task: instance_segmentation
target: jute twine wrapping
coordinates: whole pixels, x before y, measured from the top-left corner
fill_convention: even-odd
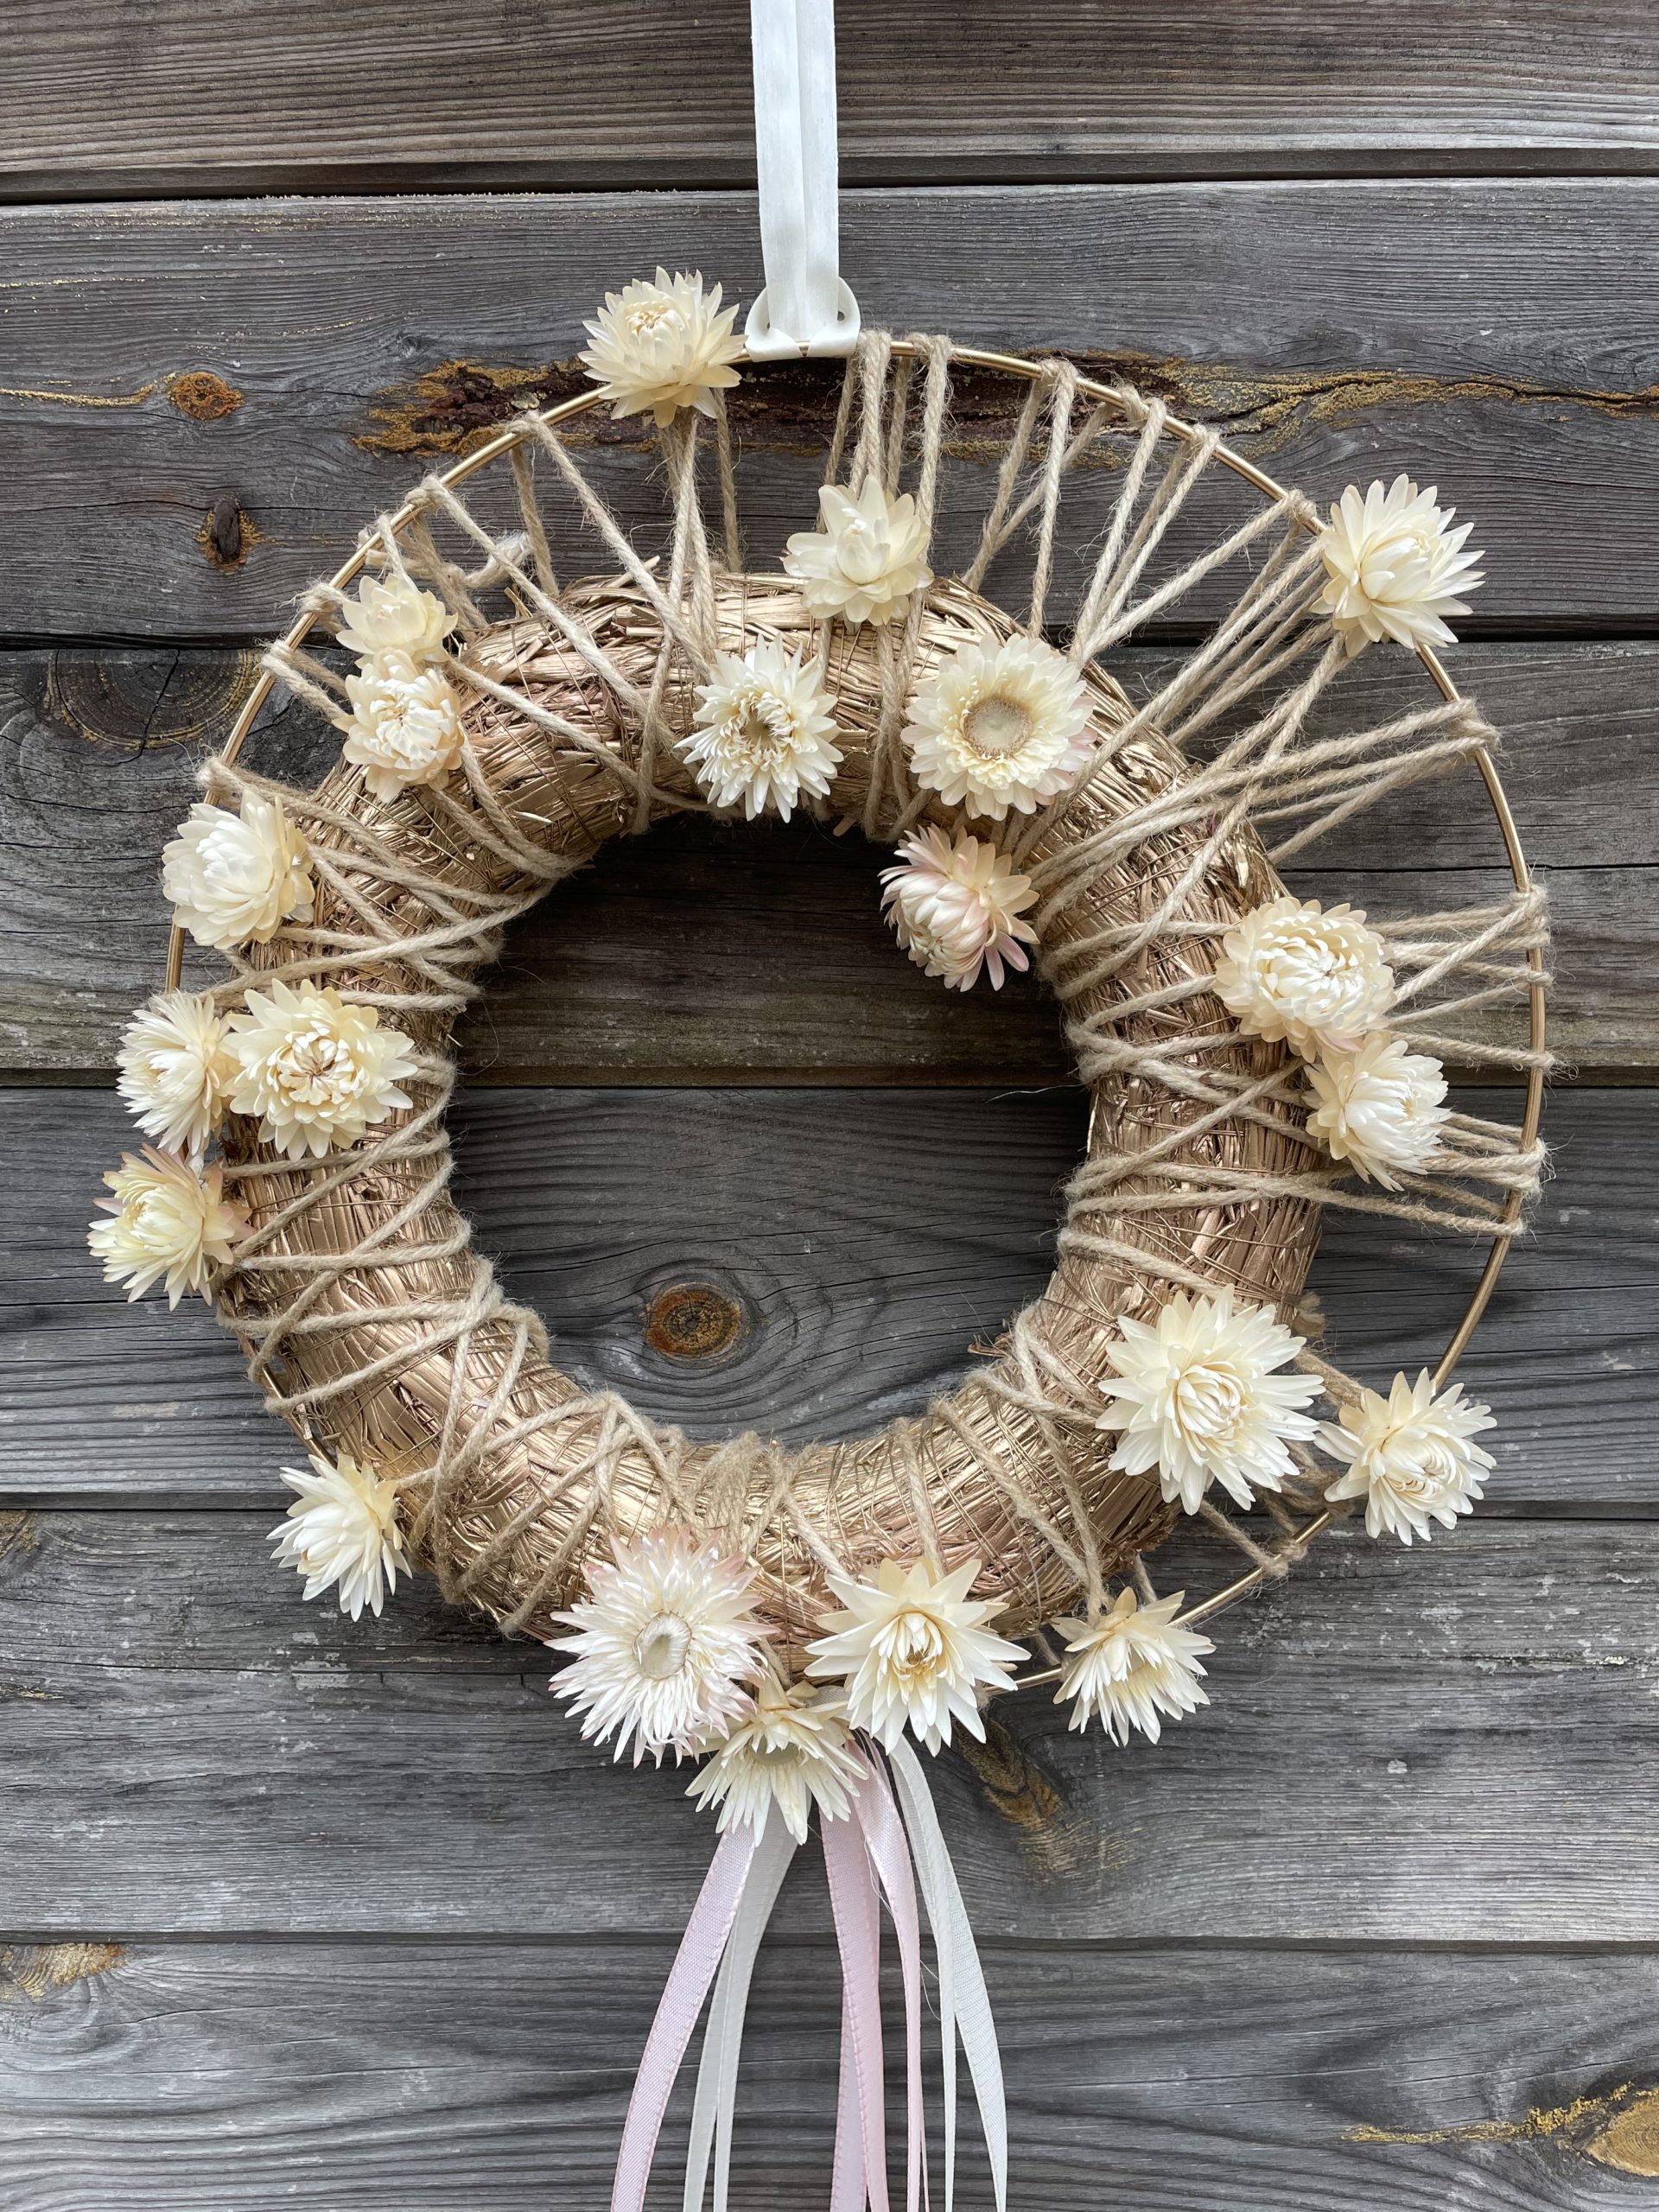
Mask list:
[[[1226,928],[1282,887],[1252,820],[1294,823],[1288,851],[1383,791],[1471,757],[1491,734],[1461,701],[1336,741],[1309,736],[1308,712],[1342,658],[1309,613],[1316,582],[1301,512],[1283,512],[1236,607],[1163,694],[1137,711],[1091,657],[1169,589],[1133,596],[1148,551],[1214,447],[1151,472],[1161,419],[1154,404],[1123,398],[1141,432],[1071,646],[1090,693],[1099,754],[1083,786],[1004,837],[1039,889],[1038,969],[1058,998],[1093,1108],[1087,1160],[1070,1188],[1052,1283],[957,1392],[875,1436],[791,1452],[758,1435],[696,1444],[551,1366],[537,1318],[505,1300],[448,1192],[451,1025],[506,923],[611,838],[703,801],[675,750],[713,656],[772,636],[817,655],[835,707],[842,765],[824,816],[889,839],[919,819],[951,820],[912,785],[899,736],[906,699],[957,645],[1040,628],[1062,479],[1084,450],[1073,373],[1055,364],[1012,438],[976,561],[1034,511],[1039,538],[1032,604],[1021,624],[963,583],[936,584],[894,633],[817,626],[788,582],[728,571],[703,536],[691,430],[667,441],[674,532],[661,570],[639,560],[545,425],[527,426],[625,571],[558,590],[528,469],[514,465],[525,530],[501,541],[435,480],[426,504],[490,556],[480,578],[441,550],[427,523],[382,537],[383,557],[442,589],[461,620],[456,678],[469,690],[464,764],[445,787],[377,801],[343,764],[312,794],[282,793],[311,842],[319,893],[315,918],[253,951],[225,999],[262,975],[328,982],[405,1028],[423,1053],[414,1103],[348,1154],[291,1165],[232,1123],[226,1154],[256,1227],[219,1296],[273,1406],[324,1449],[346,1448],[399,1478],[410,1548],[450,1595],[538,1635],[572,1595],[593,1546],[666,1522],[708,1532],[753,1560],[785,1650],[798,1649],[822,1608],[825,1569],[868,1570],[884,1557],[979,1558],[1016,1635],[1084,1601],[1170,1529],[1155,1482],[1111,1471],[1112,1436],[1096,1428],[1107,1348],[1123,1314],[1149,1314],[1176,1289],[1233,1288],[1294,1321],[1325,1204],[1502,1234],[1508,1193],[1536,1185],[1541,1156],[1504,1127],[1454,1116],[1435,1170],[1392,1196],[1347,1183],[1305,1135],[1306,1091],[1286,1050],[1243,1035],[1211,988]],[[1406,1032],[1433,1043],[1436,1014],[1513,995],[1543,925],[1535,898],[1390,927]],[[874,337],[850,367],[836,453],[862,404],[850,470],[896,479],[916,436],[924,503],[933,495],[944,420],[943,356],[931,353],[919,399]],[[1295,1512],[1314,1509],[1324,1478],[1310,1460],[1258,1535],[1206,1509],[1244,1554],[1275,1571],[1298,1552]],[[338,719],[337,677],[311,658],[278,648],[283,677]],[[729,447],[718,442],[725,554],[738,550]],[[1229,712],[1243,725],[1200,763],[1184,746]],[[1190,580],[1263,534],[1255,523],[1182,573]],[[520,611],[492,624],[479,597],[505,582]],[[209,791],[225,799],[260,779],[219,765]],[[1274,677],[1286,678],[1252,721],[1241,711]],[[1335,1397],[1354,1387],[1309,1352]]]

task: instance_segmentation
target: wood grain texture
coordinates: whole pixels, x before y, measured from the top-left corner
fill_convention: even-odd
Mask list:
[[[1659,159],[1659,54],[1649,18],[1634,0],[1601,0],[1592,14],[1566,0],[1521,0],[1497,17],[1475,4],[1370,6],[1338,0],[1313,14],[1295,0],[1268,0],[1244,14],[1224,0],[1194,0],[1174,28],[1128,0],[979,3],[964,37],[949,0],[924,0],[898,14],[877,0],[840,0],[838,70],[842,167],[846,181],[884,182],[1368,172],[1389,165],[1422,170],[1644,170]],[[715,0],[695,10],[551,0],[531,11],[504,0],[400,9],[393,68],[379,18],[296,0],[277,13],[238,0],[207,13],[175,0],[135,13],[115,0],[37,0],[21,21],[0,105],[0,180],[14,198],[138,197],[168,192],[329,191],[350,183],[454,189],[480,183],[636,188],[753,180],[747,10],[739,0]]]
[[[1082,1094],[1060,1089],[1033,1093],[493,1090],[464,1093],[456,1116],[460,1195],[511,1288],[543,1314],[559,1359],[589,1383],[618,1389],[652,1414],[709,1436],[756,1427],[796,1440],[861,1431],[925,1406],[1045,1281],[1059,1185],[1082,1154]],[[198,1302],[128,1304],[101,1281],[81,1243],[99,1172],[131,1140],[120,1105],[107,1093],[0,1093],[0,1141],[12,1168],[0,1196],[0,1420],[6,1501],[277,1503],[292,1438],[258,1408],[232,1345]],[[1571,1090],[1551,1100],[1547,1128],[1557,1160],[1535,1238],[1518,1245],[1461,1371],[1498,1410],[1494,1510],[1583,1513],[1659,1512],[1650,1414],[1659,1357],[1659,1260],[1650,1190],[1657,1108],[1651,1092]],[[1461,1313],[1478,1266],[1477,1251],[1396,1226],[1333,1215],[1313,1276],[1336,1357],[1373,1382],[1437,1358]],[[707,1362],[666,1356],[646,1341],[645,1310],[664,1287],[707,1283],[741,1309],[743,1327],[728,1351]],[[1515,1096],[1473,1093],[1473,1110],[1512,1109]]]
[[[1296,1576],[1218,1622],[1207,1710],[1128,1751],[1071,1732],[1046,1691],[1007,1704],[990,1760],[942,1759],[933,1783],[976,1928],[993,1940],[1639,1942],[1659,1942],[1659,1843],[1650,1817],[1659,1634],[1651,1599],[1659,1525],[1583,1522],[1552,1527],[1478,1517],[1427,1548],[1376,1544],[1351,1528],[1318,1545]],[[677,1936],[708,1862],[709,1822],[684,1796],[685,1773],[617,1766],[580,1738],[549,1695],[547,1655],[467,1623],[422,1582],[357,1624],[302,1599],[299,1578],[268,1564],[269,1513],[126,1514],[42,1515],[16,1532],[1,1567],[9,1637],[0,1716],[0,1831],[10,1923],[35,1940],[160,1933]],[[830,1924],[822,1887],[803,1878],[785,1895],[782,1926],[823,1936]],[[1222,1562],[1189,1539],[1156,1567],[1163,1586],[1193,1589]]]
[[[871,321],[950,330],[963,343],[1073,351],[1224,427],[1248,454],[1322,498],[1351,479],[1411,468],[1475,518],[1488,556],[1481,624],[1649,627],[1659,601],[1659,550],[1648,527],[1659,468],[1659,256],[1655,182],[1567,180],[851,190],[842,203],[842,262]],[[589,194],[159,203],[9,209],[0,214],[9,331],[0,434],[17,455],[0,525],[12,634],[239,638],[278,624],[294,593],[334,565],[379,506],[396,503],[428,457],[450,453],[530,398],[570,388],[582,321],[607,287],[661,259],[721,276],[740,293],[760,265],[753,195]],[[834,371],[810,364],[767,384],[770,412],[744,420],[743,493],[754,547],[773,549],[812,512],[816,444]],[[593,452],[601,486],[632,524],[661,513],[654,464],[626,429]],[[1055,612],[1065,607],[1116,477],[1091,474],[1063,533]],[[203,549],[204,518],[227,500],[241,511],[244,558],[227,566]],[[985,490],[970,418],[944,511]],[[558,516],[553,540],[566,569],[595,565]],[[935,566],[954,566],[967,540],[943,525]]]
[[[1651,2173],[1656,1966],[1645,1956],[1316,1955],[1294,1949],[1010,1952],[997,1947],[986,1961],[1007,2067],[1013,2157],[1020,2196],[1052,2212],[1182,2212],[1223,2202],[1249,2212],[1632,2212]],[[328,2212],[588,2212],[605,2198],[629,2079],[671,1955],[663,1945],[207,1944],[130,1948],[100,1972],[0,2005],[0,2096],[11,2190],[29,2212],[262,2212],[279,2202]],[[766,1948],[755,1984],[740,2095],[732,2202],[745,2212],[819,2204],[831,2156],[836,2031],[834,1953],[789,1941]],[[973,2212],[990,2202],[968,2120],[958,2202]],[[668,2203],[685,2120],[677,2103],[659,2168]]]
[[[553,893],[517,931],[461,1040],[467,1069],[481,1082],[1010,1084],[1062,1080],[1070,1070],[1053,1010],[1036,987],[946,994],[898,955],[879,914],[879,853],[856,838],[836,840],[809,823],[735,829],[686,822],[619,845]],[[253,677],[251,655],[207,651],[63,649],[0,654],[0,1071],[13,1080],[107,1080],[122,1027],[162,974],[167,915],[159,893],[159,851],[191,802],[201,754],[222,738]],[[1651,880],[1659,779],[1659,643],[1467,645],[1453,659],[1459,678],[1507,737],[1503,771],[1529,852],[1552,887],[1557,939],[1550,1027],[1557,1053],[1585,1076],[1648,1077],[1659,1068],[1659,996]],[[1484,896],[1502,885],[1503,851],[1483,792],[1471,773],[1402,795],[1342,830],[1296,881],[1397,913]],[[260,766],[302,783],[316,778],[334,751],[291,707],[264,724],[251,755]],[[1417,696],[1381,660],[1360,661],[1331,703],[1353,728]],[[1112,666],[1134,697],[1149,696],[1174,664],[1168,651],[1119,653]],[[1518,1012],[1486,1016],[1488,1035],[1520,1036]]]

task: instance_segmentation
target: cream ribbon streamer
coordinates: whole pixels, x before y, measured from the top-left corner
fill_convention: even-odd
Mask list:
[[[837,143],[833,0],[750,0],[760,215],[766,283],[747,317],[745,338],[754,359],[851,354],[861,327],[858,303],[838,272]]]
[[[1007,2180],[1007,2143],[1004,2082],[995,2030],[976,1944],[921,1763],[906,1741],[900,1739],[887,1756],[935,1947],[942,2044],[945,2132],[944,2209],[951,2212],[954,2189],[957,2121],[956,2037],[959,2032],[976,2098],[991,2170],[997,2212],[1005,2212]]]

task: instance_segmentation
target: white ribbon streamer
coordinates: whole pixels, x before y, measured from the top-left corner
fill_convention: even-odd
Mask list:
[[[1007,2149],[1005,2093],[997,2038],[976,1945],[921,1764],[907,1743],[901,1739],[887,1754],[936,1950],[945,2101],[945,2212],[950,2212],[954,2188],[956,2113],[955,2037],[959,2032],[976,2094],[991,2170],[997,2212],[1006,2212]]]
[[[760,215],[766,283],[747,317],[745,334],[749,354],[756,359],[850,354],[860,331],[860,310],[853,294],[838,273],[837,144],[833,0],[750,0]]]

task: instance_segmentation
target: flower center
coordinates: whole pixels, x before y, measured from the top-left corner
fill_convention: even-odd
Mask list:
[[[691,1639],[690,1627],[681,1617],[673,1613],[662,1613],[651,1619],[635,1637],[632,1654],[640,1673],[652,1681],[664,1681],[679,1672],[686,1659]]]
[[[1227,1436],[1235,1431],[1245,1405],[1245,1394],[1236,1374],[1230,1369],[1196,1363],[1182,1371],[1176,1378],[1172,1388],[1172,1413],[1178,1425],[1189,1436],[1208,1440]]]
[[[629,309],[626,320],[630,335],[638,338],[652,335],[665,326],[677,325],[679,319],[678,311],[671,301],[664,296],[638,303]]]
[[[845,526],[836,547],[836,559],[844,575],[851,582],[867,584],[880,578],[887,565],[888,550],[884,532],[878,532],[861,518]]]
[[[762,693],[741,701],[733,718],[734,744],[745,760],[758,766],[785,766],[792,755],[794,734],[793,719],[785,703],[772,695]]]
[[[994,692],[976,701],[963,716],[963,735],[972,748],[985,757],[1001,757],[1018,750],[1029,738],[1033,726],[1030,713],[1018,700]]]
[[[930,1614],[911,1610],[899,1615],[890,1625],[887,1637],[888,1665],[905,1686],[928,1681],[938,1673],[946,1654],[943,1630]]]

